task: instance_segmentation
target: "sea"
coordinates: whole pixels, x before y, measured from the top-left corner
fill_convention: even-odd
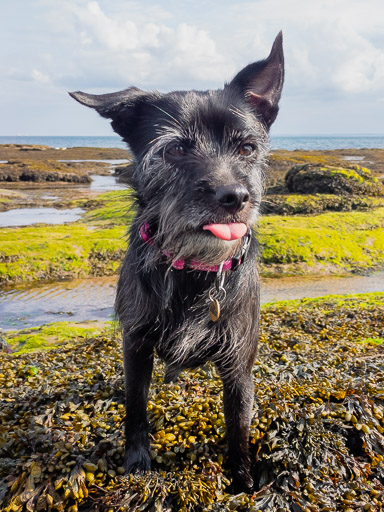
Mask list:
[[[352,148],[356,149],[379,148],[384,149],[384,135],[333,135],[329,136],[323,135],[299,136],[277,136],[271,135],[271,150],[281,149],[286,150],[321,150],[348,149]],[[117,136],[20,136],[0,136],[0,144],[22,144],[45,145],[57,148],[84,147],[126,148],[125,143]]]

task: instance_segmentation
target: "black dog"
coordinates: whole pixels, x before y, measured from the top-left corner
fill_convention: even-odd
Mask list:
[[[135,163],[132,185],[136,195],[137,212],[130,231],[130,245],[121,270],[117,293],[116,310],[123,329],[126,390],[126,440],[125,467],[128,472],[150,470],[148,430],[146,407],[155,350],[166,363],[166,381],[174,380],[182,369],[201,365],[210,360],[216,365],[224,385],[224,407],[230,463],[235,491],[251,491],[253,486],[250,470],[249,429],[253,399],[253,383],[251,372],[257,350],[259,315],[259,282],[255,259],[258,246],[250,231],[259,214],[268,145],[268,130],[276,118],[284,77],[282,34],[277,36],[268,59],[247,65],[223,90],[199,92],[148,93],[133,87],[117,93],[93,95],[77,92],[71,94],[78,102],[95,109],[104,117],[112,119],[112,128],[130,145]]]

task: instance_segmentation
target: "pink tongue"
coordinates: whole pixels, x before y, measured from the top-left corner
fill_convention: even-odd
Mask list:
[[[243,223],[231,223],[229,224],[211,224],[203,226],[203,230],[207,230],[211,231],[213,235],[214,235],[218,238],[225,240],[234,240],[238,239],[242,237],[246,234],[247,230],[247,226]]]

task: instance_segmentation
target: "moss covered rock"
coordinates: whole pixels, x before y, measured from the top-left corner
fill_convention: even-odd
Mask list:
[[[384,186],[371,173],[368,169],[358,166],[346,167],[348,168],[326,166],[319,164],[306,164],[294,166],[288,171],[285,177],[285,183],[289,192],[309,194],[321,193],[322,194],[328,194],[349,195],[347,194],[378,196],[384,196]]]
[[[40,225],[18,228],[1,228],[0,233],[0,285],[29,281],[108,275],[116,274],[127,248],[126,233],[133,214],[131,191],[107,192],[93,201],[92,208],[81,221],[65,225],[48,226]],[[329,212],[317,216],[281,215],[268,215],[260,219],[257,236],[261,247],[262,274],[267,275],[321,274],[334,272],[339,274],[377,268],[382,270],[384,259],[384,208],[377,208],[373,211]],[[305,209],[307,214],[312,198],[303,205],[299,196],[287,196],[292,198],[291,210]],[[373,198],[376,207],[379,198]],[[80,202],[76,206],[85,206]],[[313,207],[317,207],[314,200]]]
[[[263,199],[262,206],[262,211],[263,215],[273,214],[286,216],[293,215],[299,215],[318,214],[330,211],[338,212],[345,211],[365,211],[384,206],[384,198],[350,195],[320,194],[272,194],[267,196]]]
[[[296,275],[310,273],[314,274],[360,272],[369,268],[382,268],[384,260],[384,208],[378,208],[370,212],[329,212],[314,216],[278,216],[272,215],[261,218],[257,235],[260,244],[261,270],[263,275]]]

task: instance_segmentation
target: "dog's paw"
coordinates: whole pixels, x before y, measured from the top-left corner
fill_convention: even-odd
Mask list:
[[[144,447],[136,446],[132,446],[128,448],[125,451],[123,467],[125,468],[127,474],[141,473],[145,472],[150,471],[151,467],[151,462],[148,450]]]

